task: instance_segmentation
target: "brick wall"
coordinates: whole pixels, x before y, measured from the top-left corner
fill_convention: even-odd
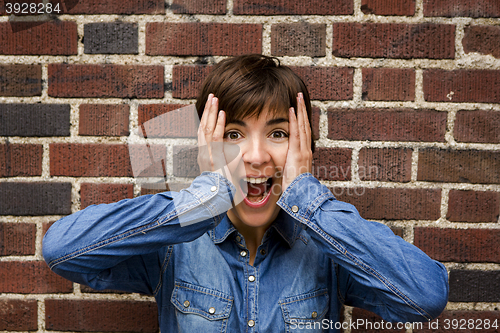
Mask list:
[[[193,102],[201,81],[219,59],[252,52],[278,56],[284,64],[292,66],[309,86],[314,108],[313,130],[317,138],[313,172],[342,200],[355,204],[363,217],[389,224],[397,234],[445,264],[450,274],[450,301],[440,320],[440,330],[413,327],[402,332],[444,332],[443,320],[500,320],[500,2],[496,0],[351,0],[319,1],[227,0],[107,1],[81,0],[60,2],[61,13],[46,20],[26,16],[13,18],[5,14],[8,0],[0,0],[0,331],[111,331],[158,332],[154,300],[142,295],[94,291],[56,276],[48,270],[41,256],[41,239],[53,220],[95,203],[110,202],[157,191],[143,186],[133,176],[127,143],[145,121]],[[196,170],[186,170],[169,160],[164,166],[171,190],[182,188]],[[183,146],[194,144],[190,138],[168,140],[170,152],[185,152],[183,156],[192,162],[195,155]],[[361,318],[381,320],[369,312],[347,307],[343,313],[345,320]]]

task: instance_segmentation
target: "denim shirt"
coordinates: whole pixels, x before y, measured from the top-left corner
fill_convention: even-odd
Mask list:
[[[277,218],[266,232],[256,254],[253,266],[249,264],[250,257],[244,240],[226,216],[235,187],[219,174],[205,172],[194,180],[188,189],[178,192],[167,192],[124,200],[111,204],[95,205],[61,219],[50,228],[43,240],[43,255],[50,268],[67,279],[99,289],[112,289],[154,295],[157,302],[161,332],[288,332],[296,329],[301,332],[338,332],[334,324],[340,320],[340,312],[343,304],[367,309],[381,316],[385,321],[398,322],[428,321],[438,316],[446,305],[448,294],[448,275],[444,266],[398,236],[383,224],[364,220],[352,205],[336,200],[328,189],[310,174],[302,174],[293,181],[276,203],[282,208]]]

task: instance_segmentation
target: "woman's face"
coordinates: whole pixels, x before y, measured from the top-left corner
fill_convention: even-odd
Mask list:
[[[234,121],[225,125],[224,143],[237,145],[239,149],[238,157],[229,162],[228,166],[237,190],[235,198],[236,206],[228,211],[228,217],[236,227],[268,227],[275,219],[280,209],[276,204],[281,194],[281,172],[285,164],[288,150],[288,141],[289,125],[287,112],[274,115],[264,108],[259,118],[253,117]]]

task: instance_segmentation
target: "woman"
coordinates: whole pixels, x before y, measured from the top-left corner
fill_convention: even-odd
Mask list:
[[[51,269],[70,280],[99,289],[107,288],[154,295],[158,305],[161,332],[286,332],[296,329],[301,332],[338,331],[339,314],[343,304],[364,308],[380,315],[385,321],[400,322],[427,321],[438,316],[446,305],[448,292],[447,273],[443,265],[431,259],[417,248],[396,236],[384,225],[362,219],[352,205],[335,200],[330,191],[310,174],[313,145],[310,126],[311,105],[305,84],[288,67],[279,65],[275,59],[260,55],[248,55],[224,60],[216,66],[205,81],[197,102],[197,109],[201,119],[198,135],[199,149],[198,163],[202,172],[187,190],[140,197],[107,205],[92,206],[62,219],[53,225],[44,238],[44,256]]]

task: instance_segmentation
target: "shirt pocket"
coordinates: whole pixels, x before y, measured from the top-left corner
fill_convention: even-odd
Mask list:
[[[289,297],[279,301],[283,315],[287,332],[294,330],[300,331],[301,333],[314,332],[322,332],[322,327],[321,323],[328,311],[329,305],[329,296],[327,288],[315,291]]]
[[[193,332],[198,331],[212,333],[226,332],[227,324],[233,303],[233,297],[219,291],[183,282],[176,282],[171,298],[171,303],[175,306],[179,332]]]

